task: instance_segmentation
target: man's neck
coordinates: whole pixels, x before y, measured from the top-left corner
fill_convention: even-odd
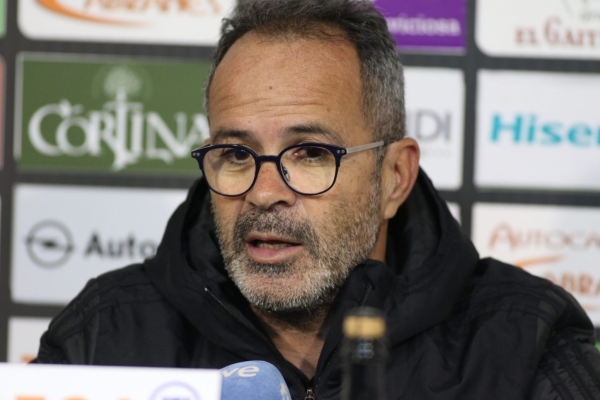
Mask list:
[[[329,305],[313,312],[308,313],[304,312],[274,313],[268,312],[251,305],[253,311],[261,322],[264,328],[276,347],[286,360],[299,369],[310,379],[315,375],[317,365],[331,321],[335,306]]]

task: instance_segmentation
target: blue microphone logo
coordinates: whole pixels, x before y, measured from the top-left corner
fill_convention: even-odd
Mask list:
[[[231,365],[220,370],[223,376],[222,396],[221,400],[291,400],[289,390],[282,375],[276,367],[268,362],[260,361],[249,361]]]

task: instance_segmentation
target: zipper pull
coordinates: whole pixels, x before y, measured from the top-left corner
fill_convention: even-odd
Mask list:
[[[314,400],[315,398],[314,399],[312,388],[308,388],[306,394],[305,400]]]

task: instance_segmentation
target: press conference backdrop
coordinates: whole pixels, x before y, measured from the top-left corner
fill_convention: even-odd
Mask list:
[[[0,361],[24,362],[36,354],[38,340],[50,320],[83,286],[88,279],[109,270],[142,260],[155,252],[168,217],[185,196],[186,189],[200,174],[188,153],[208,137],[208,125],[203,106],[203,88],[220,22],[237,0],[0,0],[1,108],[0,161]],[[422,164],[483,256],[495,256],[563,286],[582,303],[596,326],[600,327],[600,27],[600,0],[375,0],[385,14],[406,68],[407,126],[409,135],[417,139],[422,147]]]

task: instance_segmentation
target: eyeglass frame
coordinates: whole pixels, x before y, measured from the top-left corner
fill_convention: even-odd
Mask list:
[[[286,186],[296,193],[305,196],[314,196],[322,194],[330,190],[336,183],[342,157],[351,154],[366,150],[377,148],[389,144],[387,141],[379,141],[349,148],[328,144],[307,142],[309,143],[300,143],[286,147],[277,155],[266,155],[260,156],[247,146],[235,144],[227,144],[205,145],[193,150],[191,154],[192,158],[196,159],[204,176],[206,176],[203,165],[204,158],[207,152],[215,149],[222,148],[240,149],[247,152],[254,158],[255,166],[255,176],[251,184],[247,190],[239,194],[233,195],[224,194],[214,189],[206,179],[208,186],[213,192],[226,197],[237,197],[242,196],[249,192],[255,184],[263,162],[274,162],[280,175]],[[282,169],[281,158],[290,148],[319,147],[324,148],[331,152],[335,158],[336,162],[336,169],[334,178],[332,184],[326,189],[317,193],[303,193],[293,188],[288,182],[285,177]]]

